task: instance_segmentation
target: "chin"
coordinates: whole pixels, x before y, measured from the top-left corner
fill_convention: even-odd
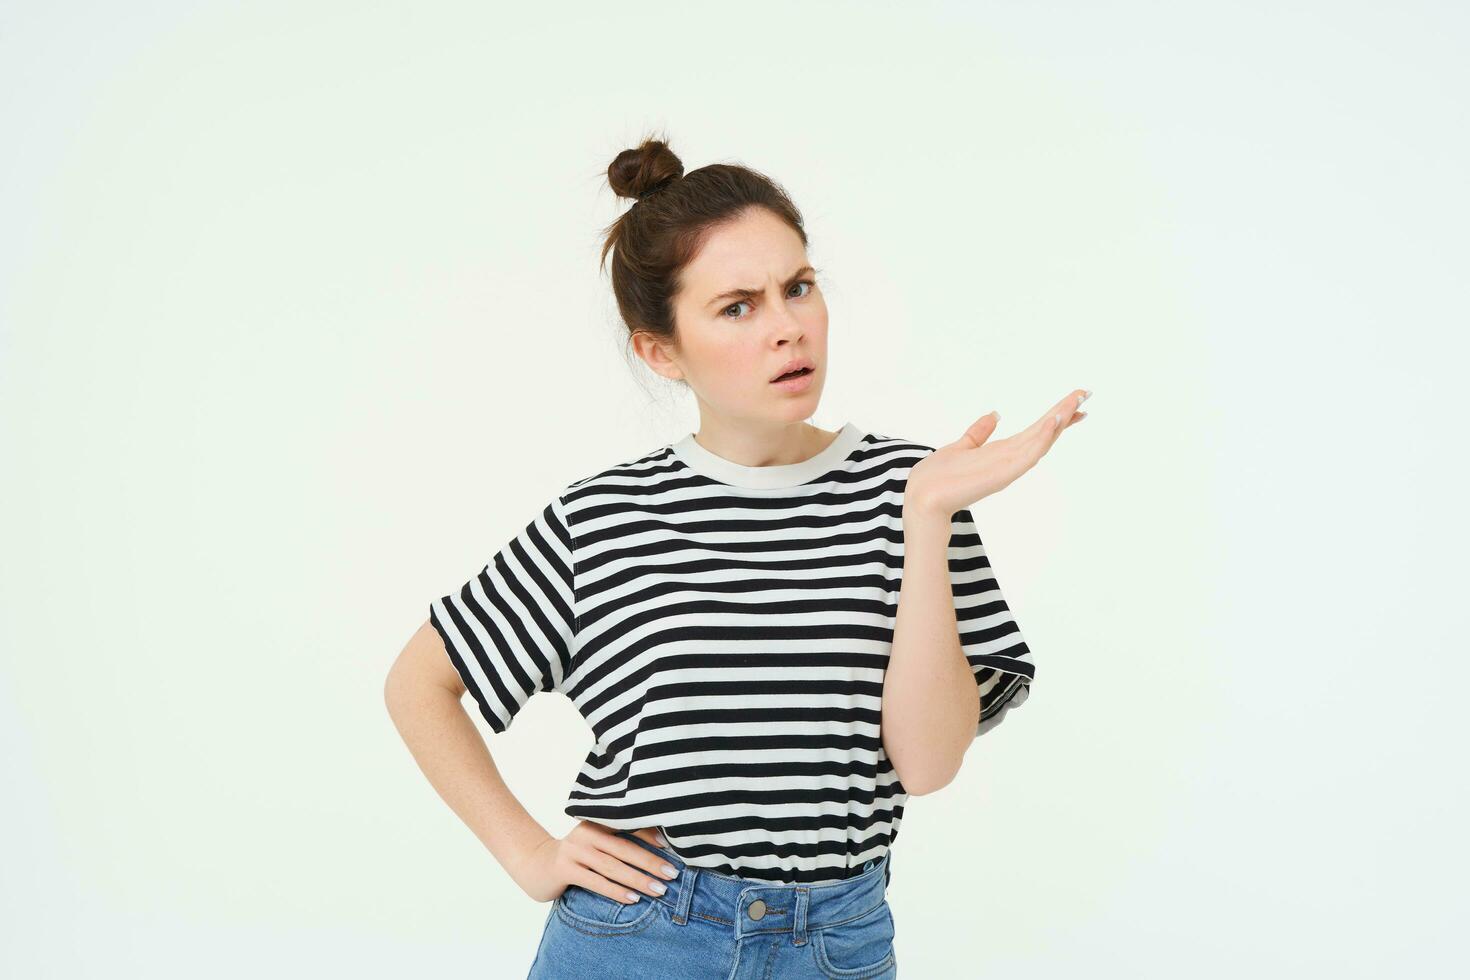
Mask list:
[[[798,422],[807,420],[817,412],[820,400],[819,393],[804,393],[802,397],[790,399],[781,408],[778,416],[782,421],[791,422]]]

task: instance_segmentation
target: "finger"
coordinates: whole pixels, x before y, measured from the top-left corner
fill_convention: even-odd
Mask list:
[[[1092,395],[1091,391],[1084,389],[1076,389],[1057,403],[1045,414],[1019,435],[1028,438],[1049,437],[1059,432],[1084,401]]]
[[[587,868],[583,873],[578,875],[575,883],[585,889],[626,905],[634,904],[646,897],[622,885],[593,870]]]
[[[666,847],[667,843],[662,837],[657,827],[645,827],[628,832],[649,843],[659,847]]]
[[[1024,443],[1029,459],[1028,468],[1035,465],[1055,444],[1061,433],[1083,414],[1075,411],[1068,413],[1064,407],[1062,411],[1041,420],[1042,427],[1036,435]],[[1075,404],[1080,404],[1090,393],[1082,392]],[[1064,405],[1071,403],[1073,397],[1069,396]]]
[[[1091,392],[1084,389],[1076,389],[1054,406],[1053,419],[1053,433],[1059,432],[1064,429],[1070,424],[1083,403],[1090,397]]]
[[[999,411],[993,411],[981,417],[971,424],[954,444],[960,445],[966,448],[977,448],[993,435],[999,420]]]
[[[662,872],[665,866],[672,868],[663,857],[626,840],[614,839],[607,843],[608,849],[597,854],[591,868],[605,879],[606,890],[601,892],[628,904],[640,899],[629,895],[628,887],[649,896],[660,895],[661,879],[673,877]]]
[[[1032,442],[1040,439],[1047,435],[1055,424],[1054,416],[1059,413],[1053,408],[1039,418],[1029,426],[1012,437],[1019,442]]]
[[[664,850],[671,850],[671,849],[660,828],[656,826],[651,826],[629,831],[622,832],[637,838],[649,844],[650,846]]]
[[[621,856],[625,863],[631,865],[657,879],[671,879],[678,876],[678,868],[668,860],[665,855],[635,845],[633,851]],[[652,828],[647,828],[648,835],[658,833]],[[642,839],[648,839],[642,834],[636,834]]]
[[[1073,414],[1069,420],[1057,430],[1058,436],[1061,431],[1068,429],[1085,418],[1087,413],[1079,411]]]
[[[609,851],[621,840],[614,831],[589,822],[585,826],[596,830],[576,854],[577,869],[571,879],[580,887],[624,904],[632,904],[641,900],[641,896],[618,881],[614,872],[622,863]],[[621,841],[631,847],[637,846]]]

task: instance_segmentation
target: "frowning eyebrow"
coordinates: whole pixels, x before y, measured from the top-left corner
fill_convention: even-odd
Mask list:
[[[745,300],[761,294],[762,290],[755,288],[738,288],[719,294],[708,301],[707,306],[712,306],[738,300]],[[789,276],[785,283],[785,288],[789,289],[790,285],[805,276],[815,275],[816,270],[809,265],[804,265]]]

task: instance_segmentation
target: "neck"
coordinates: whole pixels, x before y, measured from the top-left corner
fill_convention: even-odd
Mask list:
[[[734,421],[717,419],[703,412],[700,426],[694,437],[700,446],[725,459],[747,466],[787,465],[804,461],[818,454],[833,442],[839,433],[820,429],[803,420],[795,422],[755,423],[745,420]]]

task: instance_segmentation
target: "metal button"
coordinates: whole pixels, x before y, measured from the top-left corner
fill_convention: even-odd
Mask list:
[[[748,913],[751,919],[756,920],[760,920],[766,913],[766,904],[762,899],[757,899],[748,907]]]

